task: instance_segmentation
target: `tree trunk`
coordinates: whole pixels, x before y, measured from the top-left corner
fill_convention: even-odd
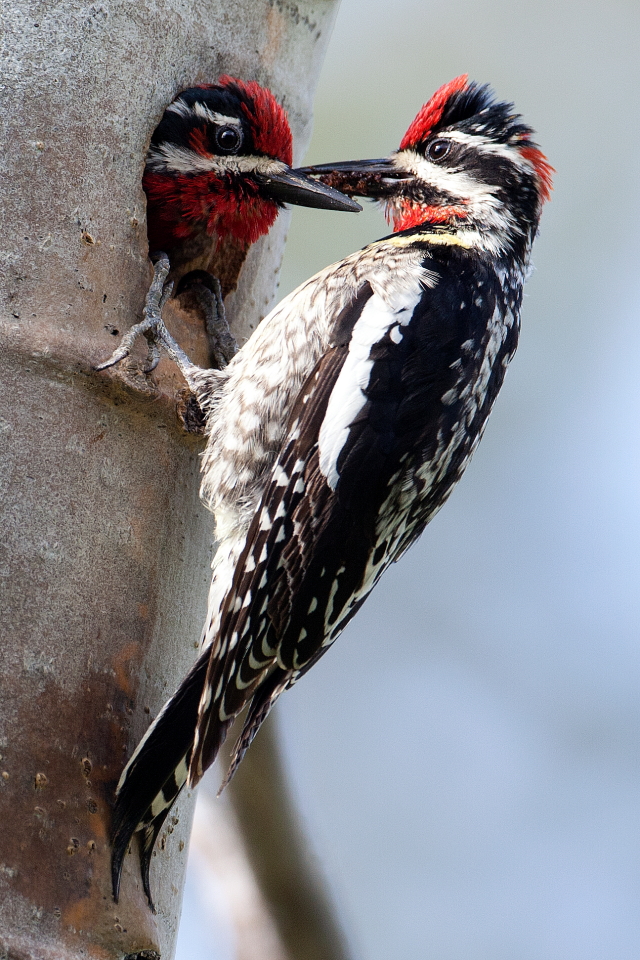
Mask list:
[[[298,157],[309,138],[312,96],[338,0],[150,0],[146,4],[129,0],[11,0],[5,26],[5,54],[0,84],[4,120],[0,268],[0,447],[0,573],[3,695],[0,699],[0,956],[28,960],[173,956],[193,800],[186,795],[169,820],[151,870],[158,914],[151,914],[140,887],[136,853],[126,858],[120,905],[111,900],[108,833],[114,788],[127,755],[192,662],[204,615],[210,571],[212,521],[197,499],[199,442],[181,431],[175,413],[179,376],[166,360],[149,376],[138,366],[98,376],[91,368],[110,354],[122,332],[138,319],[150,276],[141,178],[147,143],[168,102],[181,89],[226,73],[267,84],[288,110]],[[252,248],[228,307],[236,336],[245,337],[266,312],[273,295],[286,227],[283,215],[269,236]],[[196,362],[207,362],[204,330],[176,311],[168,325]]]

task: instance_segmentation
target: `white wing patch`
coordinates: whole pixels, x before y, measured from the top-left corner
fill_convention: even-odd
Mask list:
[[[350,425],[366,402],[365,390],[368,385],[374,361],[370,359],[371,348],[389,332],[393,342],[398,343],[402,336],[401,328],[408,324],[421,297],[422,289],[418,284],[409,289],[397,294],[388,301],[375,292],[367,301],[354,327],[347,357],[330,396],[319,434],[319,467],[331,489],[335,489],[339,479],[337,464],[341,452],[348,437]]]

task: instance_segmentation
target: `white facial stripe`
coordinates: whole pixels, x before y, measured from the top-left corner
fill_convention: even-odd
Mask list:
[[[147,157],[146,168],[151,171],[156,172],[187,173],[197,173],[210,171],[217,168],[217,159],[205,157],[190,149],[170,143],[164,143],[156,147],[151,147]]]
[[[461,200],[473,203],[489,203],[494,206],[499,203],[494,195],[499,188],[495,185],[481,183],[473,177],[462,171],[448,168],[432,162],[423,157],[414,150],[405,150],[395,155],[394,161],[401,170],[408,170],[421,180],[441,191]]]
[[[335,489],[339,479],[337,461],[348,437],[350,425],[367,401],[363,391],[368,385],[374,361],[369,359],[372,346],[380,341],[391,328],[408,324],[421,295],[420,283],[416,282],[387,301],[376,293],[367,301],[354,327],[347,357],[333,388],[319,434],[319,467],[331,489]]]
[[[521,154],[517,147],[511,146],[505,143],[497,143],[479,134],[471,134],[457,131],[443,132],[442,139],[471,146],[484,154],[500,156],[515,164],[523,170],[532,167]]]
[[[191,108],[180,98],[175,100],[167,107],[165,112],[170,112],[186,118],[191,117]]]
[[[220,126],[230,126],[240,127],[241,123],[240,119],[236,117],[231,117],[212,111],[203,103],[196,101],[193,106],[193,114],[200,119],[213,123]]]
[[[217,112],[211,111],[204,103],[197,101],[190,107],[182,98],[178,98],[167,107],[165,112],[171,112],[188,119],[195,117],[220,126],[225,126],[229,125],[240,127],[241,123],[240,119],[236,117],[230,117]]]
[[[497,253],[501,252],[503,239],[510,233],[519,234],[523,231],[509,210],[496,194],[499,189],[497,185],[482,183],[460,170],[450,169],[431,162],[413,150],[404,150],[395,155],[394,160],[400,169],[408,170],[425,183],[451,196],[455,202],[464,207],[467,215],[458,228],[458,232],[469,240],[469,244]],[[387,201],[387,210],[393,217],[396,207],[396,200]],[[480,232],[473,227],[472,223],[482,223],[482,228]],[[403,210],[400,205],[397,212],[402,216]]]
[[[190,173],[215,172],[221,175],[229,173],[237,174],[256,173],[266,176],[275,176],[288,171],[289,167],[281,161],[261,156],[204,156],[190,149],[169,142],[165,142],[149,150],[146,167],[150,172],[175,173]]]

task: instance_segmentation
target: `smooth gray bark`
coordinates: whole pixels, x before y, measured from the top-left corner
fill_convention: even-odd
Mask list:
[[[111,354],[120,333],[139,319],[149,275],[141,178],[147,141],[167,104],[180,89],[227,73],[267,84],[288,110],[298,158],[309,137],[312,96],[338,0],[197,0],[105,0],[101,2],[12,0],[6,7],[0,93],[3,116],[0,230],[0,573],[2,694],[0,708],[0,956],[38,960],[143,956],[173,956],[193,799],[186,796],[170,819],[152,868],[158,914],[151,914],[141,891],[135,854],[127,857],[119,906],[111,899],[107,834],[114,787],[126,756],[193,659],[205,610],[211,552],[211,518],[197,500],[199,442],[181,432],[174,413],[181,379],[165,360],[151,377],[135,366],[98,375],[91,367]],[[270,235],[251,249],[236,292],[227,299],[235,336],[245,338],[266,312],[272,298],[286,229],[283,215]],[[203,329],[176,310],[167,323],[196,363],[206,359]]]

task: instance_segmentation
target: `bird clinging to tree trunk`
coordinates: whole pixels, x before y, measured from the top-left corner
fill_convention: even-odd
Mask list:
[[[203,461],[202,496],[215,515],[218,546],[201,655],[183,683],[152,724],[125,769],[119,784],[112,835],[114,896],[118,895],[122,861],[133,833],[140,830],[143,883],[149,896],[149,860],[157,834],[183,785],[195,785],[215,757],[232,721],[246,708],[244,725],[233,755],[227,783],[277,698],[320,659],[357,611],[390,563],[400,558],[449,496],[477,445],[517,344],[523,287],[544,201],[549,197],[552,169],[511,104],[497,101],[487,87],[468,82],[465,75],[441,87],[412,121],[398,149],[385,159],[309,167],[303,173],[324,177],[341,190],[382,201],[395,232],[319,273],[281,301],[223,372],[203,371],[179,356],[182,372],[208,414],[209,441]]]
[[[169,270],[164,266],[156,268],[156,280],[161,277],[147,303],[145,320],[130,329],[110,359],[96,367],[100,371],[125,358],[138,334],[144,334],[150,342],[148,372],[157,364],[163,328],[156,320],[160,312],[160,295],[165,282],[163,303],[175,288],[180,292],[188,283],[203,283],[214,295],[214,328],[207,331],[222,342],[211,346],[218,366],[226,365],[237,348],[228,331],[221,301],[234,287],[249,246],[268,232],[284,202],[332,210],[359,211],[362,207],[335,190],[292,169],[292,137],[286,113],[270,91],[254,81],[247,82],[224,75],[214,84],[203,84],[184,91],[167,107],[150,143],[142,182],[147,198],[147,225],[150,255],[155,259],[169,259]]]

